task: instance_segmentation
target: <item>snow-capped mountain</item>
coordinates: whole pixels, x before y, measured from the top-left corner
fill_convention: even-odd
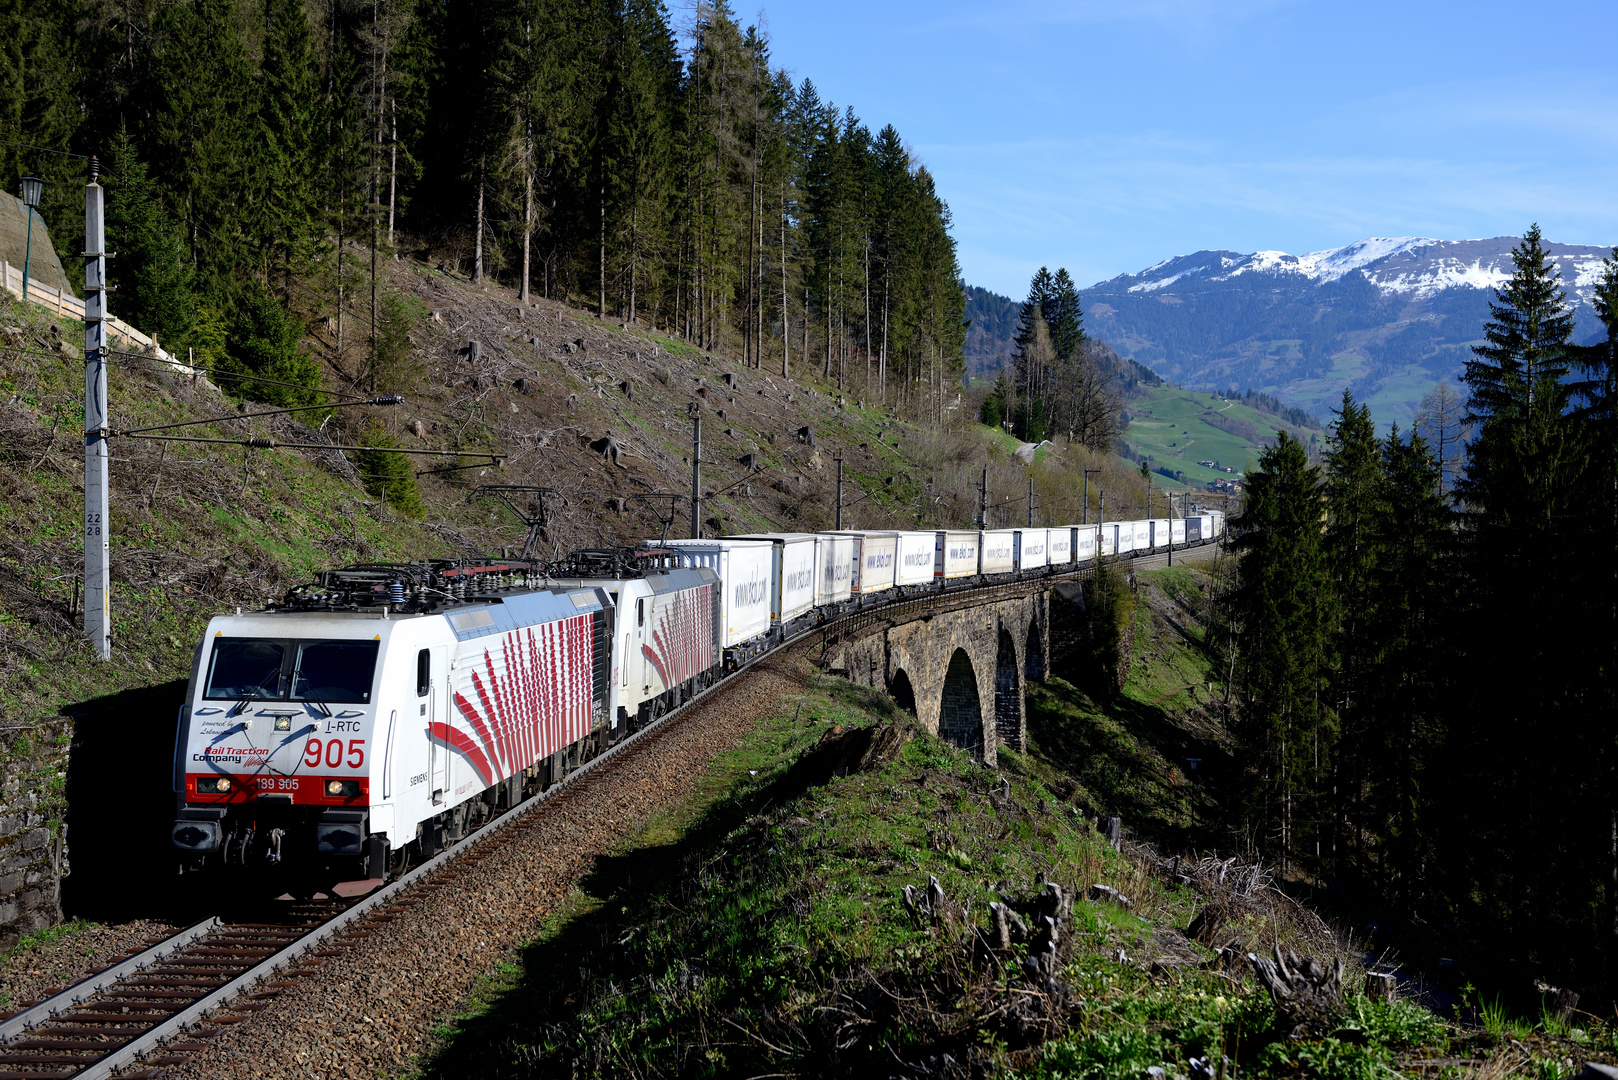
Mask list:
[[[1379,422],[1407,425],[1420,398],[1440,379],[1457,380],[1473,344],[1480,340],[1494,289],[1510,278],[1516,237],[1453,241],[1419,237],[1369,238],[1342,247],[1308,253],[1205,251],[1169,259],[1139,272],[1099,283],[1083,293],[1087,327],[1120,351],[1177,383],[1200,388],[1256,388],[1325,416],[1347,387],[1371,404]],[[1548,243],[1570,301],[1579,309],[1579,341],[1598,333],[1589,299],[1611,248]]]

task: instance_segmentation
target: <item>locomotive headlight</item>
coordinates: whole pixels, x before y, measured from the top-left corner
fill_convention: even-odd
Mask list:
[[[349,798],[356,797],[360,794],[360,783],[356,780],[342,780],[334,779],[327,782],[326,787],[326,794],[330,796],[345,797]]]
[[[197,792],[202,793],[228,793],[231,789],[231,781],[225,777],[202,777],[197,780]]]
[[[276,717],[274,721],[274,731],[291,731],[291,717],[282,716],[284,717]]]

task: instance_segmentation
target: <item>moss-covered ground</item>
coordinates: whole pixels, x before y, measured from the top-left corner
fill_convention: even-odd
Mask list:
[[[520,954],[489,975],[465,1011],[442,1027],[439,1049],[410,1073],[416,1077],[637,1076],[1013,1076],[1138,1079],[1159,1067],[1170,1076],[1336,1077],[1463,1076],[1497,1047],[1514,1055],[1509,1033],[1467,1032],[1410,1003],[1374,1004],[1359,995],[1360,976],[1350,969],[1346,1001],[1329,1032],[1298,1042],[1282,1037],[1269,996],[1252,979],[1245,961],[1224,961],[1184,932],[1210,897],[1156,873],[1137,852],[1113,850],[1060,789],[1062,778],[1049,763],[1008,752],[996,772],[918,732],[890,759],[845,776],[827,776],[824,747],[843,733],[867,725],[905,725],[886,697],[824,677],[715,765],[697,794],[651,821],[575,890],[568,904]],[[1028,972],[1026,943],[1002,952],[988,946],[992,902],[1027,902],[1039,882],[1055,882],[1079,892],[1054,979]],[[1517,1063],[1527,1075],[1552,1076],[1608,1035],[1584,1030],[1555,1061],[1542,1044]],[[904,887],[924,893],[934,878],[944,899],[939,916],[913,913]],[[1087,899],[1091,884],[1109,885],[1127,895],[1130,905]],[[1302,922],[1275,931],[1298,941],[1311,932]]]

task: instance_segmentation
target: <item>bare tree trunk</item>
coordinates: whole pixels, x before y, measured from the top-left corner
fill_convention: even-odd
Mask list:
[[[755,94],[751,164],[752,174],[750,191],[748,260],[747,275],[747,312],[744,321],[744,363],[750,366],[761,366],[762,361],[758,355],[755,339],[757,328],[755,321],[755,287],[761,285],[756,274],[759,262],[757,243],[759,209],[758,202],[759,191],[758,142],[759,120],[757,99]]]
[[[826,267],[825,272],[825,363],[820,364],[820,378],[829,380],[832,375],[832,267]]]
[[[397,188],[397,130],[396,99],[390,98],[389,110],[390,114],[390,173],[389,180],[387,242],[391,249],[394,244],[394,236]]]
[[[478,173],[474,259],[473,284],[482,283],[484,270],[483,248],[484,228],[484,199],[485,187],[484,160],[480,158]]]
[[[599,190],[599,292],[598,317],[604,321],[606,317],[606,227],[605,188],[605,176]]]
[[[870,244],[868,236],[865,243],[864,320],[862,327],[862,334],[866,364],[866,386],[868,395],[872,374],[872,354],[870,336],[871,317],[870,274]]]
[[[882,322],[882,339],[879,369],[880,400],[885,406],[886,400],[886,378],[888,354],[889,301],[890,266],[888,273],[884,275],[883,309]]]
[[[787,218],[786,207],[786,181],[783,176],[780,224],[781,246],[781,279],[783,303],[782,308],[782,343],[783,347],[782,368],[782,378],[789,378],[790,326],[789,290],[787,266],[786,229]]]
[[[524,150],[523,154],[524,194],[522,260],[520,291],[520,304],[526,308],[530,302],[531,256],[533,224],[533,168],[531,119],[525,122]]]

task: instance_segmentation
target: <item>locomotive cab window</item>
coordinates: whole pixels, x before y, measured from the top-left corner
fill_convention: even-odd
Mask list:
[[[417,696],[426,696],[429,692],[431,684],[431,663],[430,650],[422,649],[418,652],[417,665]]]
[[[379,644],[376,640],[303,641],[217,638],[214,647],[203,697],[218,700],[284,700],[342,704],[367,704],[371,701],[372,683]]]

